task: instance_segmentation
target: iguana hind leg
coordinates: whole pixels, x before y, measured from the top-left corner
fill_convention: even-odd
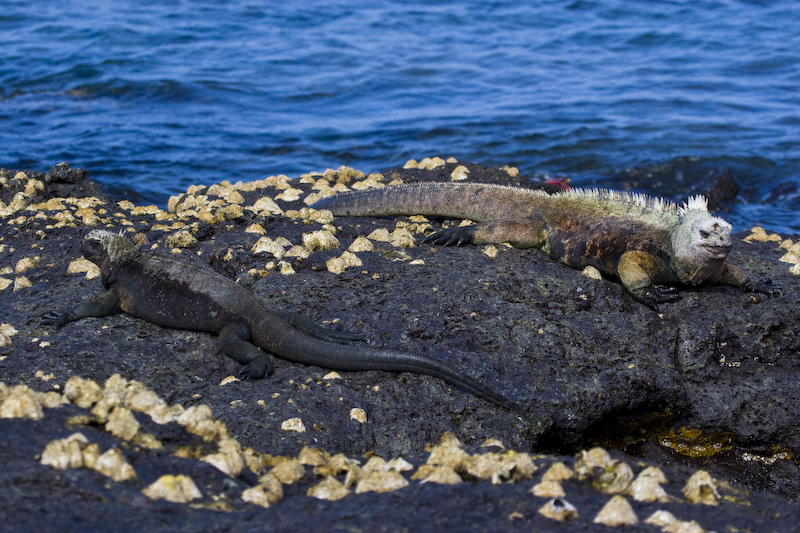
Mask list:
[[[509,242],[514,248],[541,248],[547,243],[543,222],[533,218],[521,218],[523,219],[500,220],[485,222],[469,226],[464,226],[442,230],[426,237],[423,242],[431,244],[437,244],[446,246],[468,244],[497,244]]]
[[[235,361],[243,365],[239,374],[245,379],[260,379],[271,374],[274,369],[269,355],[250,342],[252,338],[250,328],[241,321],[232,321],[222,328],[219,334],[219,340],[223,353]]]
[[[355,342],[368,342],[367,338],[363,335],[343,330],[339,330],[334,328],[328,328],[321,326],[309,318],[293,312],[281,311],[271,311],[289,325],[302,332],[324,341],[342,344],[351,344]]]
[[[464,244],[473,244],[474,240],[475,226],[472,225],[468,226],[462,226],[454,228],[450,228],[438,231],[424,238],[422,242],[426,244],[449,246],[460,246]]]

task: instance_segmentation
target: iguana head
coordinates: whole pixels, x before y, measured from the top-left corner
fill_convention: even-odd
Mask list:
[[[92,230],[85,238],[83,250],[83,254],[86,258],[99,266],[107,259],[113,264],[138,252],[138,249],[134,243],[119,234],[104,230]]]
[[[703,283],[720,271],[731,248],[731,225],[721,218],[714,217],[708,212],[706,197],[696,196],[691,198],[679,210],[679,223],[672,229],[673,267],[681,282],[691,286]]]

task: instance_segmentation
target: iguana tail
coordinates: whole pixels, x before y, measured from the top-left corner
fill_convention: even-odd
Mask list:
[[[425,182],[342,193],[322,199],[311,206],[315,209],[327,209],[332,211],[334,215],[347,216],[426,215],[468,219],[478,222],[498,218],[499,214],[507,213],[511,216],[521,213],[529,213],[534,204],[549,196],[544,191],[488,184],[442,182]]]
[[[446,363],[427,356],[391,350],[376,349],[361,345],[347,345],[319,340],[296,329],[274,324],[275,318],[267,317],[250,328],[254,343],[265,350],[281,358],[300,363],[346,371],[379,370],[397,372],[410,372],[434,376],[475,395],[508,409],[514,410],[518,408],[513,402],[468,376],[458,371]]]

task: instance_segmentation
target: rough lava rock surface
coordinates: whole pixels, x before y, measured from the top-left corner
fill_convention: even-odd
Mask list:
[[[301,245],[303,234],[324,228],[321,222],[287,213],[305,207],[304,197],[320,191],[321,183],[353,185],[365,176],[348,168],[286,181],[278,178],[261,187],[231,186],[197,187],[170,202],[170,211],[107,200],[83,172],[62,165],[45,174],[26,173],[29,183],[15,171],[2,170],[4,213],[0,221],[0,278],[9,281],[0,293],[1,321],[18,330],[0,349],[0,380],[10,387],[21,383],[39,392],[59,391],[72,375],[103,382],[115,373],[143,383],[170,404],[207,405],[241,445],[274,455],[296,456],[305,445],[353,457],[416,458],[424,462],[425,447],[450,432],[473,451],[490,437],[519,452],[549,451],[568,455],[597,441],[617,449],[614,456],[659,465],[675,485],[700,466],[746,491],[749,505],[695,506],[672,502],[672,512],[709,529],[787,529],[800,514],[799,428],[800,396],[800,277],[790,274],[777,242],[742,242],[747,233],[736,234],[730,259],[756,279],[771,278],[784,294],[772,299],[719,286],[682,291],[682,299],[656,313],[631,299],[617,282],[591,279],[532,250],[395,246],[375,240],[373,251],[355,252],[361,263],[335,275],[325,266],[361,236],[421,223],[407,218],[335,218],[331,224],[340,247],[298,256],[251,252],[263,235]],[[67,530],[138,523],[149,529],[252,530],[263,524],[288,529],[300,519],[309,530],[392,530],[398,528],[499,530],[564,525],[542,517],[536,510],[545,502],[529,493],[533,482],[497,485],[483,481],[450,486],[416,483],[390,494],[359,494],[332,503],[307,497],[298,489],[267,510],[238,502],[226,511],[149,500],[140,492],[144,484],[116,483],[90,470],[55,471],[37,461],[47,442],[81,429],[103,441],[116,439],[82,418],[75,406],[48,409],[42,420],[0,419],[3,471],[0,475],[0,520],[20,527],[62,523]],[[443,357],[520,404],[519,413],[504,410],[428,376],[379,372],[340,373],[342,379],[324,379],[330,370],[275,360],[276,372],[265,380],[220,384],[225,377],[238,374],[238,365],[222,355],[212,335],[165,329],[122,314],[71,323],[60,329],[41,326],[41,316],[102,290],[99,281],[67,270],[80,257],[81,240],[91,228],[107,228],[139,238],[144,248],[216,270],[242,284],[274,308],[296,311],[317,321],[366,335],[374,345]],[[584,530],[606,530],[590,521],[607,499],[577,482],[566,498],[578,507]],[[206,480],[202,492],[222,495],[248,483],[244,478],[229,479],[203,462],[194,481]],[[393,169],[376,181],[447,179],[457,164],[449,163],[434,169]],[[180,461],[166,453],[142,454],[130,444],[141,481]],[[527,183],[504,170],[467,164],[470,181]],[[682,427],[717,437],[694,445],[697,453],[677,453]],[[264,195],[273,198],[283,213],[249,210]],[[281,430],[283,421],[301,417],[305,433]],[[287,189],[300,189],[299,200],[274,199]],[[350,418],[354,407],[366,411],[366,424]],[[161,441],[183,439],[161,428]],[[429,220],[434,228],[461,221]],[[638,525],[629,530],[655,531],[652,526]],[[641,520],[653,511],[636,507]]]

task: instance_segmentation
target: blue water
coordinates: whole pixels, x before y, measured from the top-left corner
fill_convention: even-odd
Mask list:
[[[787,1],[540,1],[527,4],[517,1],[303,1],[272,3],[241,0],[147,0],[127,3],[104,0],[2,0],[0,11],[0,167],[44,170],[62,161],[87,169],[111,196],[164,205],[168,197],[195,183],[259,179],[279,172],[291,176],[346,164],[368,172],[404,164],[407,159],[438,155],[486,164],[513,165],[530,177],[567,176],[578,186],[628,187],[681,198],[712,168],[731,167],[744,188],[726,217],[740,229],[759,223],[779,231],[800,232],[800,4]],[[644,167],[643,174],[626,172],[633,167]]]

